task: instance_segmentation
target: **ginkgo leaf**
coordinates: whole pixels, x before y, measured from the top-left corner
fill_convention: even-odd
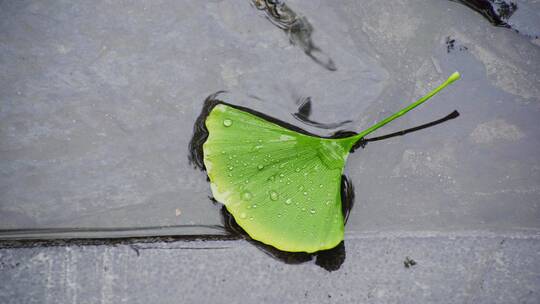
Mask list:
[[[272,246],[283,251],[309,253],[332,248],[339,244],[344,238],[344,219],[341,206],[341,178],[350,149],[368,134],[399,117],[427,100],[443,88],[459,78],[459,73],[454,73],[447,81],[427,95],[400,111],[356,135],[343,138],[326,138],[303,132],[297,128],[281,126],[265,115],[224,103],[215,104],[206,118],[205,125],[208,131],[208,136],[203,146],[203,158],[214,198],[225,206],[239,224],[253,239]]]

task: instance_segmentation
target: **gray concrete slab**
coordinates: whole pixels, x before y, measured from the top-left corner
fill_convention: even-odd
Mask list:
[[[379,234],[360,234],[346,239],[347,258],[339,271],[329,272],[310,263],[291,266],[275,260],[245,241],[202,241],[171,243],[140,244],[139,255],[129,246],[84,246],[14,249],[0,249],[0,303],[7,303],[276,303],[520,303],[537,303],[540,299],[540,236],[536,234],[497,234],[476,233],[444,235],[439,233],[418,233],[409,235]],[[407,256],[418,263],[408,268],[403,263]]]

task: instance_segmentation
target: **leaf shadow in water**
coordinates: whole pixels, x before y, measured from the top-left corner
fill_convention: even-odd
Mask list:
[[[301,48],[308,57],[321,66],[330,71],[336,71],[337,68],[334,62],[328,55],[315,45],[312,39],[313,27],[306,17],[300,16],[281,0],[252,0],[253,6],[259,10],[264,11],[266,17],[272,24],[286,32],[291,43]]]

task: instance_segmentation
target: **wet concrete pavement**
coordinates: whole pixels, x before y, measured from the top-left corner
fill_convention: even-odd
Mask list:
[[[357,199],[346,229],[346,261],[338,271],[329,273],[311,263],[290,266],[274,260],[245,241],[173,243],[171,249],[147,248],[138,256],[129,245],[0,249],[0,302],[58,303],[193,302],[207,296],[208,302],[254,300],[273,302],[378,302],[533,303],[539,300],[540,150],[540,49],[537,35],[537,1],[520,1],[511,23],[523,29],[521,33],[494,26],[463,5],[447,1],[398,0],[381,6],[380,1],[286,1],[289,6],[313,25],[313,41],[336,64],[336,72],[317,64],[247,1],[140,1],[130,2],[0,1],[0,235],[8,229],[151,227],[173,225],[166,234],[215,234],[221,223],[220,206],[212,203],[205,175],[189,166],[187,155],[193,124],[206,96],[219,90],[230,90],[226,101],[256,109],[324,136],[335,131],[302,124],[293,117],[299,98],[312,97],[312,120],[328,122],[353,121],[344,127],[359,131],[430,90],[457,69],[464,78],[424,106],[380,131],[380,135],[437,119],[456,109],[462,114],[458,119],[418,133],[370,145],[350,157],[345,171],[354,183]],[[402,264],[407,255],[419,263],[407,270]],[[108,231],[100,236],[125,235]]]

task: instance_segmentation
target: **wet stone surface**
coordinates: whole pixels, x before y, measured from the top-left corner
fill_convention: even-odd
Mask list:
[[[540,162],[537,156],[540,128],[536,122],[539,111],[539,48],[528,39],[508,29],[494,27],[466,7],[452,2],[426,4],[416,1],[395,1],[383,8],[375,1],[348,1],[339,6],[323,2],[289,1],[290,8],[308,17],[314,28],[313,39],[334,59],[338,71],[327,71],[289,43],[288,37],[248,3],[232,6],[223,1],[194,4],[188,1],[153,3],[142,1],[125,6],[113,3],[80,4],[28,2],[2,3],[1,135],[0,175],[0,228],[98,227],[220,224],[219,207],[209,202],[210,190],[203,173],[193,170],[187,162],[187,146],[196,117],[206,96],[221,89],[230,90],[229,102],[250,107],[325,136],[335,131],[304,124],[295,119],[298,97],[311,97],[311,120],[329,122],[353,121],[342,128],[359,131],[426,92],[455,70],[462,72],[463,79],[426,105],[379,132],[393,131],[426,122],[458,109],[462,115],[457,120],[419,133],[370,145],[350,157],[346,169],[357,189],[358,204],[349,221],[348,232],[367,230],[396,230],[503,229],[539,228]],[[468,50],[446,53],[445,39],[449,36]],[[203,228],[185,233],[209,232]]]
[[[78,302],[149,302],[154,295],[170,303],[221,287],[226,294],[245,294],[247,282],[252,283],[250,297],[259,300],[367,300],[398,303],[414,294],[427,302],[450,298],[460,302],[538,302],[538,232],[540,228],[540,123],[540,84],[539,2],[516,1],[518,9],[507,19],[512,28],[495,27],[464,5],[449,1],[396,0],[382,5],[380,1],[286,1],[291,10],[310,21],[312,42],[333,60],[336,70],[325,68],[306,55],[301,46],[291,44],[289,35],[270,21],[248,1],[139,1],[126,3],[102,1],[84,3],[29,1],[0,1],[0,235],[7,229],[71,227],[136,227],[182,225],[166,231],[170,234],[224,234],[220,205],[212,203],[205,174],[191,167],[186,157],[194,123],[207,96],[220,90],[229,90],[225,101],[257,110],[321,135],[332,135],[337,129],[317,127],[316,121],[330,125],[350,121],[338,128],[358,131],[387,116],[433,88],[458,69],[464,78],[426,104],[378,132],[384,134],[425,123],[459,109],[460,117],[438,126],[402,137],[370,143],[350,156],[345,170],[356,190],[356,203],[346,226],[347,259],[339,271],[330,273],[309,263],[294,267],[272,260],[253,245],[237,241],[227,244],[228,250],[216,250],[213,243],[201,243],[206,250],[144,250],[138,259],[130,247],[61,247],[0,250],[2,302]],[[420,234],[424,231],[438,231],[441,237],[431,244],[423,239],[353,239],[368,231]],[[311,99],[309,121],[295,118],[301,100]],[[498,236],[493,239],[473,239],[467,231],[492,231]],[[525,236],[499,247],[500,235],[523,232]],[[160,294],[135,285],[161,281]],[[407,270],[402,264],[407,255],[419,263]],[[231,280],[231,268],[250,274]],[[455,231],[464,233],[464,240],[451,237]],[[291,284],[281,276],[292,277],[298,284]],[[296,289],[283,294],[285,284]],[[198,273],[194,281],[185,279],[192,273]],[[447,41],[453,40],[454,49],[449,51]],[[309,288],[298,288],[304,279]],[[385,258],[386,250],[395,256]]]
[[[538,303],[540,280],[540,243],[538,237],[528,237],[521,235],[476,235],[471,233],[467,235],[398,235],[367,234],[347,239],[347,259],[339,271],[329,272],[310,263],[287,265],[272,259],[258,249],[243,241],[184,242],[169,244],[143,244],[138,249],[138,253],[129,246],[100,246],[33,248],[13,250],[0,249],[0,302],[8,304],[15,303],[189,303],[195,302],[223,303],[224,299],[231,302],[304,303]],[[417,264],[409,268],[403,266],[404,256],[414,257]]]

